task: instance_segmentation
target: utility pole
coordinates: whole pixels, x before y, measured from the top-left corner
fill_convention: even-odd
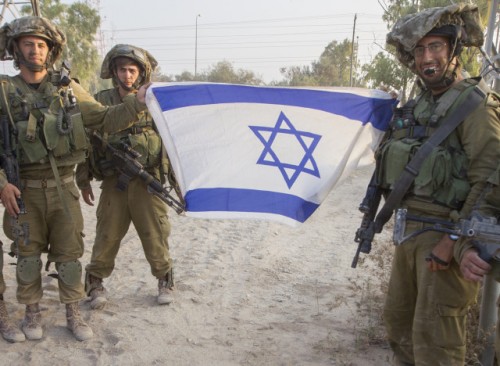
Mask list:
[[[354,46],[354,41],[356,24],[357,14],[355,14],[354,18],[353,31],[351,44],[351,48],[350,63],[351,61],[350,68],[350,85],[352,88],[353,84],[353,76],[352,78],[353,73],[353,69],[354,51],[355,47]]]
[[[196,17],[195,26],[195,60],[194,75],[195,79],[197,75],[197,53],[198,35],[197,37],[198,31],[198,18],[202,16],[199,13]]]

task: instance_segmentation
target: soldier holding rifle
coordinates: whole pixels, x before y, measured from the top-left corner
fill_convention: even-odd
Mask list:
[[[431,8],[400,18],[387,36],[387,42],[395,47],[398,60],[418,76],[421,93],[396,112],[389,131],[376,152],[377,165],[373,180],[385,199],[384,205],[369,223],[364,222],[356,236],[363,253],[374,234],[378,233],[396,210],[403,209],[412,217],[424,217],[422,221],[405,221],[403,236],[420,231],[421,233],[396,246],[384,311],[384,317],[390,345],[394,353],[393,363],[397,365],[464,365],[466,332],[465,321],[468,308],[476,300],[478,285],[462,277],[459,265],[453,258],[454,247],[462,239],[456,234],[424,229],[435,224],[430,221],[444,221],[455,223],[470,216],[473,206],[500,159],[500,133],[499,98],[478,78],[470,78],[462,69],[459,56],[465,46],[482,46],[483,38],[477,6],[458,4],[440,8]],[[373,214],[373,208],[365,211]]]
[[[60,302],[65,304],[67,327],[79,341],[93,337],[92,329],[84,322],[79,310],[79,301],[85,297],[80,259],[83,254],[84,248],[82,237],[83,219],[79,202],[79,193],[74,182],[74,169],[77,163],[84,161],[87,151],[85,128],[101,129],[110,132],[126,128],[134,122],[138,113],[145,109],[144,99],[146,88],[123,100],[122,104],[111,107],[100,104],[74,80],[70,79],[66,63],[61,69],[54,65],[61,55],[66,41],[65,35],[49,20],[35,15],[16,19],[0,28],[0,60],[13,60],[19,74],[13,77],[1,75],[0,104],[4,136],[1,140],[2,169],[0,173],[0,198],[5,207],[4,220],[4,232],[14,243],[13,251],[17,256],[16,276],[18,301],[26,306],[25,315],[21,325],[24,336],[9,325],[4,302],[0,300],[0,332],[7,341],[37,340],[43,338],[42,313],[39,303],[43,295],[41,270],[43,266],[41,255],[47,253],[46,271],[53,262],[57,271]],[[9,155],[15,155],[19,173],[19,182],[13,180],[5,162]],[[0,294],[6,290],[1,278]],[[25,205],[25,214],[20,202],[21,197]]]
[[[77,182],[86,203],[92,206],[94,197],[90,181],[94,178],[102,181],[97,213],[96,237],[92,251],[91,261],[86,267],[86,290],[91,299],[91,306],[94,310],[103,308],[107,302],[107,293],[102,280],[110,276],[114,268],[121,241],[127,232],[132,221],[140,238],[144,252],[152,273],[158,280],[157,304],[170,304],[173,300],[174,279],[173,274],[173,262],[169,252],[168,238],[170,231],[170,225],[164,200],[159,195],[151,193],[151,178],[156,178],[156,186],[162,186],[160,182],[168,172],[168,163],[162,142],[151,116],[147,110],[137,114],[137,121],[133,126],[112,134],[95,134],[91,137],[93,152],[86,163],[77,167]],[[149,52],[138,47],[125,44],[115,45],[107,54],[101,67],[101,78],[113,80],[114,88],[100,91],[95,98],[106,105],[114,105],[122,102],[123,98],[134,94],[140,86],[149,83],[157,62]],[[150,177],[144,180],[145,173]],[[134,157],[126,152],[133,152]]]

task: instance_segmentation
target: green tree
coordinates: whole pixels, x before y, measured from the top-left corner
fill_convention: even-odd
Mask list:
[[[351,59],[353,56],[352,43],[348,38],[341,42],[333,41],[329,44],[327,46],[321,55],[318,62],[313,62],[312,67],[314,76],[319,86],[350,86],[351,64]],[[353,69],[356,69],[356,65],[352,64]]]
[[[346,39],[340,42],[334,40],[327,45],[317,61],[312,62],[311,66],[293,66],[281,69],[281,73],[285,78],[284,82],[277,83],[278,85],[301,86],[349,86],[351,81],[351,58],[355,55],[357,50],[352,51],[352,44],[350,40]],[[352,66],[353,70],[353,79],[356,76],[357,62],[353,62]]]
[[[368,81],[370,87],[376,87],[380,85],[386,85],[397,90],[402,90],[406,88],[408,80],[413,77],[410,71],[399,63],[392,55],[384,52],[379,52],[375,57],[371,63],[364,64],[362,67],[363,74],[363,78]]]
[[[64,49],[62,58],[68,60],[71,64],[71,75],[79,80],[84,87],[93,91],[97,90],[100,83],[97,71],[100,65],[100,59],[96,47],[94,43],[94,39],[100,24],[100,17],[97,10],[90,7],[87,3],[81,2],[76,2],[69,5],[61,3],[61,0],[40,0],[40,7],[42,16],[49,19],[61,28],[65,34],[67,39],[67,44]],[[22,10],[23,14],[31,15],[32,11],[31,7],[25,6]]]
[[[293,66],[289,67],[284,67],[280,69],[281,74],[283,75],[285,79],[279,82],[274,82],[273,85],[286,86],[313,86],[317,85],[317,81],[313,74],[312,69],[308,66]]]
[[[225,61],[220,61],[205,71],[198,75],[193,79],[200,81],[227,83],[237,84],[258,85],[262,85],[263,83],[261,79],[255,75],[253,71],[241,69],[235,70],[231,62]],[[187,76],[190,74],[185,72],[181,75]]]

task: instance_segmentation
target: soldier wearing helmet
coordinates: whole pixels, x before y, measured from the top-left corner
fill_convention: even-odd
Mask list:
[[[147,185],[138,177],[131,179],[125,187],[120,186],[120,173],[114,170],[110,155],[104,151],[101,143],[93,147],[93,152],[87,162],[78,166],[77,173],[77,183],[87,204],[93,205],[94,197],[90,183],[90,179],[102,180],[101,189],[97,212],[96,236],[92,252],[91,261],[86,267],[86,290],[91,299],[91,309],[102,309],[107,302],[107,293],[103,285],[103,279],[111,275],[121,242],[132,222],[138,233],[152,273],[158,280],[158,294],[157,303],[162,304],[172,303],[173,277],[172,260],[169,253],[168,237],[170,232],[166,205],[162,200],[148,192]],[[106,105],[114,105],[121,102],[122,98],[135,93],[139,86],[150,82],[152,73],[158,64],[150,53],[136,46],[120,44],[113,47],[104,58],[101,70],[101,78],[105,79],[112,78],[114,88],[97,92],[96,99]],[[163,145],[152,118],[148,111],[143,111],[137,115],[138,121],[130,128],[111,134],[103,134],[102,138],[118,149],[123,142],[142,155],[137,158],[150,174],[161,180],[167,172],[168,162],[162,151]]]
[[[408,217],[421,217],[424,221],[406,219],[404,226],[404,236],[415,234],[395,249],[389,286],[384,311],[384,318],[390,344],[394,354],[394,363],[400,365],[463,365],[465,356],[465,319],[468,308],[475,300],[478,290],[477,284],[466,280],[461,276],[458,260],[454,260],[454,250],[461,246],[461,237],[427,229],[430,222],[449,221],[450,225],[462,218],[468,218],[475,202],[486,182],[500,159],[500,136],[499,99],[480,78],[470,78],[461,66],[459,56],[463,47],[482,46],[483,38],[477,6],[458,4],[437,8],[431,8],[400,18],[387,36],[387,43],[396,47],[396,57],[420,79],[421,93],[402,108],[407,113],[404,119],[393,119],[391,128],[376,151],[377,166],[375,174],[379,187],[388,195],[395,193],[403,196],[390,210],[405,209]],[[458,125],[443,137],[442,142],[430,149],[419,169],[406,168],[418,150],[436,133],[441,125],[454,125]],[[413,171],[412,184],[404,189],[398,179],[406,171]],[[468,106],[468,112],[450,121],[449,117],[462,103]],[[468,101],[473,94],[478,96],[474,105]]]
[[[79,259],[83,254],[83,219],[74,180],[74,166],[84,160],[88,149],[84,128],[98,129],[109,132],[127,128],[137,120],[137,114],[145,109],[144,99],[146,88],[141,88],[137,94],[124,98],[122,104],[110,107],[100,104],[76,82],[69,77],[67,65],[58,69],[55,64],[61,55],[66,39],[63,33],[49,20],[34,15],[13,20],[0,28],[0,60],[13,60],[20,73],[15,76],[0,75],[0,112],[3,137],[0,144],[1,157],[14,156],[19,169],[19,182],[8,175],[3,163],[0,172],[0,198],[5,208],[3,225],[6,236],[13,241],[12,250],[17,257],[16,275],[18,286],[16,294],[19,302],[26,305],[25,316],[21,324],[22,333],[9,322],[4,303],[0,300],[0,332],[5,339],[12,342],[21,341],[25,339],[35,340],[44,337],[39,303],[43,296],[41,272],[42,264],[41,253],[47,253],[47,265],[54,263],[57,271],[60,300],[66,307],[67,327],[79,341],[93,337],[92,329],[83,321],[79,311],[79,301],[86,296],[81,278],[82,270]],[[0,293],[5,292],[4,278],[0,276]],[[26,210],[21,213],[19,201],[22,197]],[[23,231],[23,242],[18,228],[29,228]]]

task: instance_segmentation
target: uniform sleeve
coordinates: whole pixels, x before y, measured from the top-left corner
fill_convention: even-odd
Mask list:
[[[92,179],[92,176],[90,172],[89,162],[87,158],[84,162],[77,165],[75,173],[75,180],[77,185],[80,190],[85,189],[90,187],[90,183]]]
[[[464,149],[469,160],[469,164],[467,172],[471,190],[460,212],[460,218],[468,218],[481,193],[486,188],[486,183],[497,167],[500,157],[500,126],[499,103],[493,96],[489,96],[484,104],[477,108],[462,124],[459,128],[458,131]]]
[[[123,103],[115,106],[104,106],[98,102],[86,91],[77,83],[73,81],[71,85],[78,102],[82,117],[85,127],[93,129],[99,129],[103,132],[113,133],[127,128],[137,121],[138,114],[146,109],[146,104],[140,103],[137,99],[135,95],[130,95],[123,98]]]
[[[498,184],[492,186],[492,179],[498,175],[499,170],[498,163],[500,160],[500,120],[498,110],[498,103],[489,97],[485,105],[480,107],[467,118],[459,129],[459,133],[466,153],[469,158],[469,162],[468,175],[471,186],[471,190],[460,212],[460,218],[468,218],[473,209],[487,216],[500,212],[500,208],[497,196],[499,192]],[[469,238],[461,238],[454,244],[454,256],[458,263],[460,263],[465,252],[474,246]]]
[[[7,185],[8,181],[4,170],[2,169],[0,169],[0,190],[1,192],[6,185]]]

